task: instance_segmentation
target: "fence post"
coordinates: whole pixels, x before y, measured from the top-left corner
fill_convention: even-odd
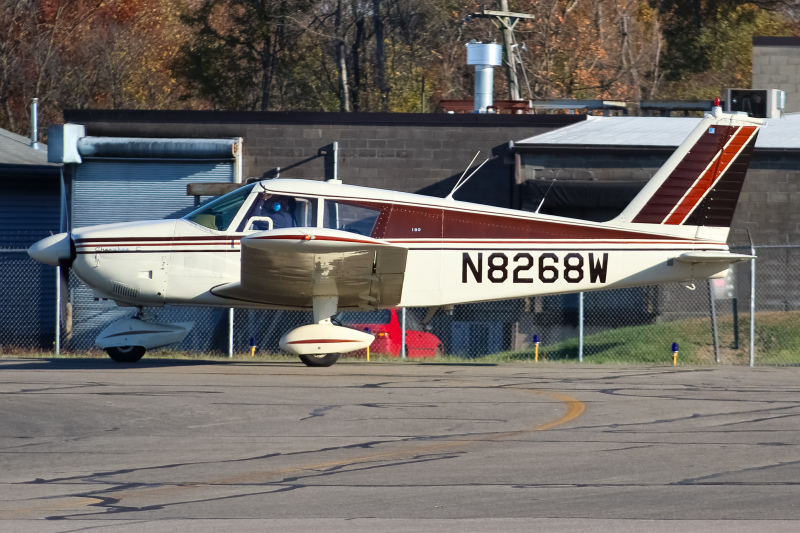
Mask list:
[[[712,280],[708,280],[707,284],[708,286],[708,291],[711,320],[711,325],[713,342],[715,359],[716,364],[720,362],[719,353],[719,346],[716,315],[715,298],[713,291]]]
[[[61,268],[59,264],[56,269],[56,308],[55,341],[55,355],[60,355],[61,333],[61,280]],[[60,168],[59,191],[60,189],[60,207],[59,232],[64,234],[68,229],[68,222],[66,196],[66,191],[64,177],[64,165],[62,164]],[[67,283],[67,288],[70,286]]]
[[[580,292],[579,295],[578,305],[579,317],[578,323],[579,327],[579,345],[578,350],[579,362],[583,362],[584,342],[584,292]]]
[[[61,314],[60,312],[61,308],[61,270],[60,266],[56,266],[56,302],[55,309],[56,313],[55,322],[55,354],[56,356],[60,355],[60,344]]]
[[[229,327],[228,350],[228,357],[231,358],[233,357],[234,333],[234,308],[229,308]]]
[[[732,300],[733,322],[733,328],[734,340],[733,349],[738,351],[739,347],[739,333],[738,310],[738,298],[734,297]]]
[[[755,341],[754,343],[755,329],[754,325],[755,321],[755,311],[756,277],[756,270],[755,257],[751,258],[751,276],[750,299],[750,348],[749,352],[750,358],[750,367],[754,367]],[[755,256],[755,248],[748,228],[748,236],[750,243],[751,255]]]
[[[406,351],[406,308],[402,308],[401,311],[401,358],[405,360],[407,356]]]

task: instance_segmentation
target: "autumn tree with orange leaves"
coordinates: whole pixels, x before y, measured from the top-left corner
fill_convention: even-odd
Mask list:
[[[179,99],[184,93],[173,77],[169,65],[188,32],[178,19],[178,5],[157,0],[0,0],[0,127],[27,134],[29,130],[28,107],[31,98],[39,97],[42,123],[61,123],[61,110],[65,108],[165,108],[186,105]]]
[[[434,110],[441,99],[471,98],[474,72],[466,64],[465,44],[472,39],[501,41],[500,30],[488,19],[464,19],[470,12],[500,9],[500,0],[114,0],[0,0],[0,126],[26,135],[29,131],[28,106],[31,98],[39,97],[43,124],[60,122],[62,108],[204,109],[422,112]],[[800,0],[509,0],[509,10],[534,15],[515,25],[516,53],[521,65],[518,77],[524,99],[564,97],[620,100],[713,98],[726,86],[749,86],[752,35],[800,35]],[[504,69],[496,69],[495,91],[498,98],[507,98]]]

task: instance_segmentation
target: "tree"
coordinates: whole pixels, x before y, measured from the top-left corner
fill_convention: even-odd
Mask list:
[[[180,23],[174,4],[152,0],[8,0],[0,0],[0,125],[24,134],[29,133],[28,104],[33,97],[39,98],[41,122],[61,122],[61,110],[66,107],[159,108],[180,106],[181,89],[167,67],[183,35],[178,27]]]
[[[723,87],[749,86],[751,75],[751,44],[753,35],[793,35],[797,30],[798,1],[794,0],[761,0],[750,2],[740,2],[733,0],[650,0],[656,6],[664,22],[663,32],[666,48],[660,63],[667,83],[664,94],[676,98],[708,98],[717,96]]]
[[[59,90],[58,79],[65,67],[63,59],[63,46],[77,31],[102,5],[102,0],[53,0],[46,2],[31,0],[0,0],[0,24],[6,31],[0,30],[0,65],[4,66],[0,77],[0,98],[4,115],[0,123],[16,130],[29,131],[29,127],[23,119],[27,114],[27,104],[33,96],[39,98],[44,119],[52,114],[54,101]]]
[[[275,77],[283,74],[285,65],[281,62],[288,49],[296,45],[303,30],[298,22],[310,5],[309,0],[202,0],[199,7],[183,17],[183,21],[195,32],[195,39],[182,47],[180,56],[174,64],[175,71],[183,77],[188,86],[194,87],[197,95],[209,100],[214,107],[267,110],[271,108]]]

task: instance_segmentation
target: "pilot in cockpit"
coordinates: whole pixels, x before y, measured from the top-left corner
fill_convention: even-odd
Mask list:
[[[278,229],[294,227],[297,225],[293,217],[294,205],[294,199],[288,198],[283,196],[273,195],[265,192],[260,194],[252,213],[252,217],[269,217],[272,221],[272,229]],[[264,230],[269,229],[266,223],[257,221],[253,223],[253,229]]]

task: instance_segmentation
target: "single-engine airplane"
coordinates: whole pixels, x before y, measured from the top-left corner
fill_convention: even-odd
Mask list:
[[[282,349],[298,356],[308,366],[331,366],[342,353],[367,348],[374,336],[330,322],[338,310],[446,306],[464,303],[617,288],[722,277],[731,264],[752,256],[729,253],[726,238],[762,120],[712,109],[618,217],[599,223],[464,202],[440,198],[346,185],[340,182],[281,179],[257,181],[216,199],[180,219],[112,224],[81,228],[46,238],[30,247],[29,255],[46,264],[69,266],[101,298],[111,299],[121,306],[142,307],[172,305],[272,309],[313,310],[313,323],[288,331],[279,342]],[[116,322],[101,333],[96,343],[118,362],[136,362],[147,350],[182,340],[188,332],[187,324],[156,324],[135,317]]]

